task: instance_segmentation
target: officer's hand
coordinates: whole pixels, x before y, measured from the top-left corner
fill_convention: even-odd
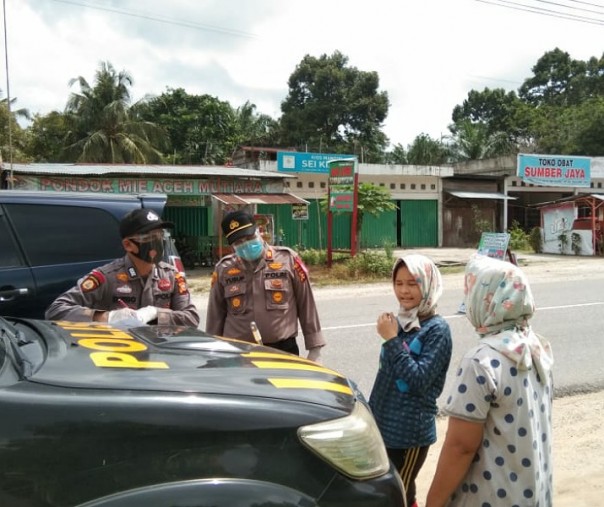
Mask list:
[[[321,347],[314,347],[316,348],[311,348],[308,352],[307,359],[320,363],[321,349]]]
[[[153,306],[147,306],[136,310],[137,316],[142,322],[146,324],[156,319],[157,319],[158,312],[157,307]]]
[[[128,322],[132,325],[137,324],[139,325],[143,323],[139,318],[135,310],[128,308],[122,308],[117,310],[113,310],[108,313],[107,322],[112,325],[121,324]]]

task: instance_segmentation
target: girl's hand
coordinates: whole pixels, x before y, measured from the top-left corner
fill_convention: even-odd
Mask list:
[[[398,322],[395,316],[391,313],[383,313],[378,316],[377,324],[376,328],[378,333],[384,340],[388,340],[396,337],[398,333]]]

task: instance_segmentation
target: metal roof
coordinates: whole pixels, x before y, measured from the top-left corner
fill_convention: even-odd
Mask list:
[[[308,201],[289,193],[273,194],[212,194],[212,197],[225,204],[230,205],[263,204],[280,204],[303,203],[308,204]]]
[[[2,163],[2,170],[11,170],[16,173],[51,175],[89,176],[98,175],[153,175],[165,177],[179,176],[184,177],[203,177],[207,176],[261,178],[282,179],[296,177],[281,172],[267,171],[220,166],[193,166],[171,165],[147,165],[125,164],[68,164],[46,163],[12,164],[12,170],[8,163]]]
[[[474,192],[464,191],[448,191],[446,192],[458,198],[467,199],[491,199],[502,200],[506,199],[511,200],[515,200],[515,197],[507,196],[501,193]]]
[[[533,207],[539,208],[543,207],[554,206],[558,204],[562,204],[582,200],[587,201],[591,198],[602,201],[604,205],[604,194],[590,194],[582,193],[579,194],[541,203],[534,204]],[[598,207],[602,204],[598,204],[597,207]]]

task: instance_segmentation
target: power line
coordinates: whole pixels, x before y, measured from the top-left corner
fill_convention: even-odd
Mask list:
[[[506,0],[498,0],[494,1],[484,0],[474,0],[478,2],[502,7],[514,10],[524,11],[551,17],[555,17],[563,19],[604,26],[604,19],[601,20],[592,18],[565,13],[558,11],[536,7]]]
[[[591,9],[587,9],[579,7],[571,7],[567,5],[547,0],[534,0],[534,1],[542,3],[556,6],[560,7],[574,11],[580,11],[592,13],[600,15],[604,15],[604,11],[596,11]],[[600,9],[604,9],[604,7],[599,7]]]
[[[145,14],[136,11],[114,8],[104,7],[97,5],[74,1],[66,0],[51,0],[56,2],[73,5],[81,7],[86,7],[91,9],[109,12],[140,19],[144,19],[161,23],[184,27],[204,31],[209,31],[222,34],[251,39],[255,39],[259,37],[253,33],[198,23]]]

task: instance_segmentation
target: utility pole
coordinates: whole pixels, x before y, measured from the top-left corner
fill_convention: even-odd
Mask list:
[[[11,111],[11,100],[10,95],[9,74],[8,55],[7,38],[6,6],[6,0],[3,0],[3,15],[4,37],[5,60],[6,78],[6,89],[7,97],[6,101],[7,107],[7,121],[9,160],[9,170],[7,180],[9,190],[13,188],[13,175],[12,138]]]

